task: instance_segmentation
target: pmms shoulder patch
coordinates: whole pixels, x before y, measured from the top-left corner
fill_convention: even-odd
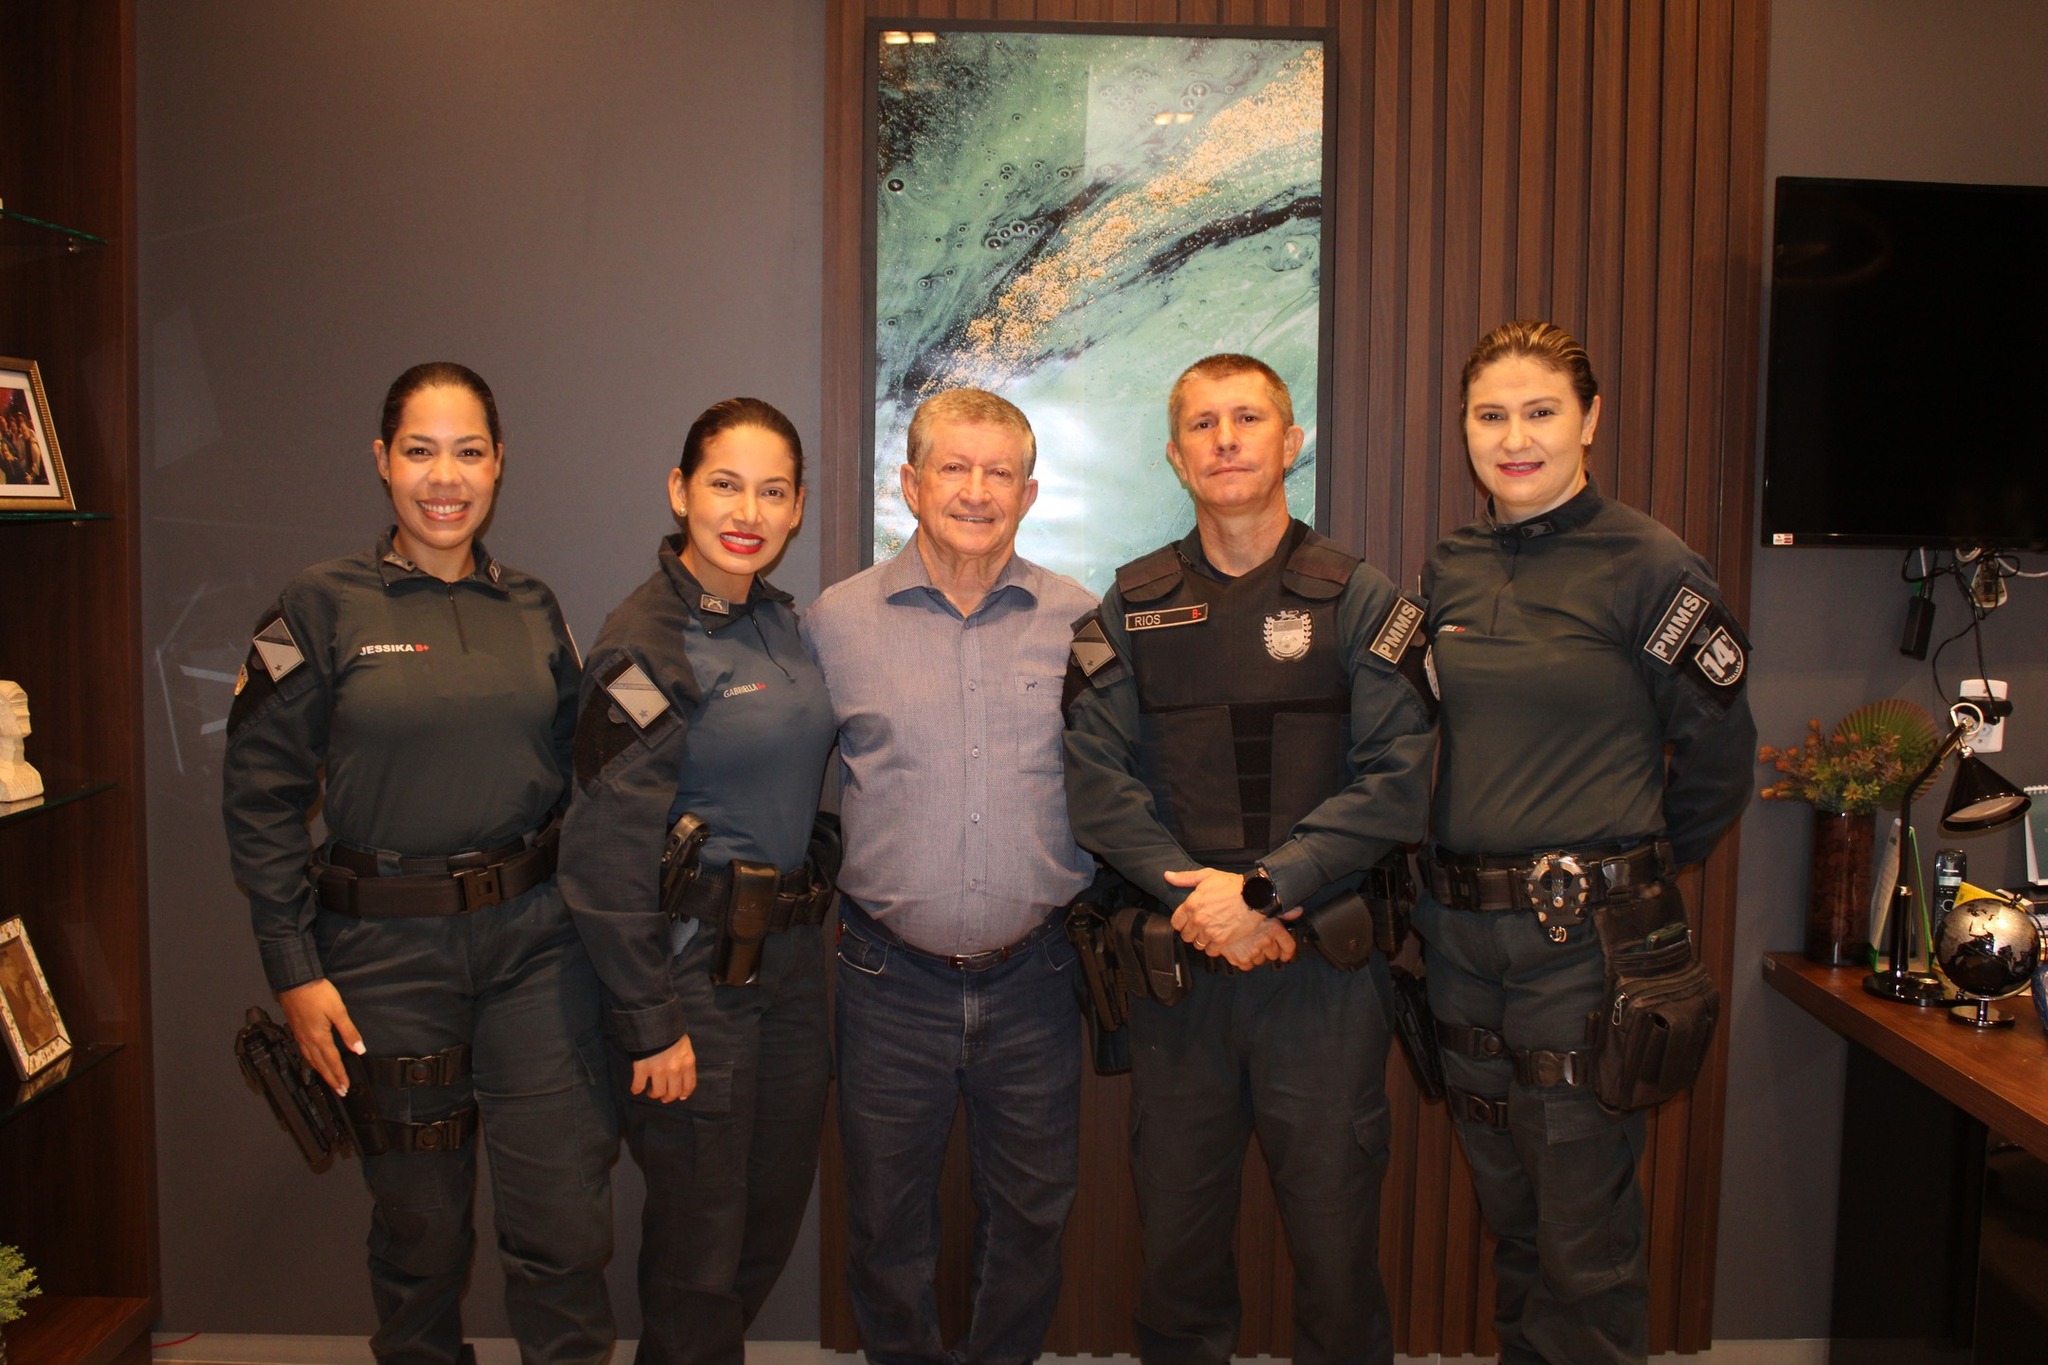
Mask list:
[[[1646,652],[1668,665],[1675,665],[1712,604],[1707,595],[1682,582],[1643,647]]]

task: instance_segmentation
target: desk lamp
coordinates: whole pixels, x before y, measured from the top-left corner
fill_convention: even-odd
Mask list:
[[[1950,708],[1951,729],[1936,748],[1925,768],[1907,785],[1898,810],[1902,844],[1897,875],[1891,895],[1887,936],[1889,963],[1886,969],[1866,976],[1863,988],[1875,995],[1914,1006],[1951,1006],[1958,1003],[1936,974],[1909,970],[1915,890],[1903,842],[1910,838],[1913,794],[1937,775],[1949,758],[1960,750],[1962,758],[1938,827],[1945,833],[1968,833],[1998,828],[2025,814],[2031,799],[1975,756],[1965,743],[1984,725],[1988,714],[2000,717],[2010,713],[2010,703],[1999,698],[1976,702],[1959,702]]]

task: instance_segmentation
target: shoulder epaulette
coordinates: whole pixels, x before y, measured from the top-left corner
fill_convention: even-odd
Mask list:
[[[1119,568],[1116,575],[1117,588],[1127,602],[1149,602],[1168,595],[1181,581],[1183,565],[1177,546],[1169,544]]]
[[[1289,556],[1282,575],[1283,588],[1295,595],[1324,601],[1339,596],[1361,560],[1329,539],[1311,531]]]

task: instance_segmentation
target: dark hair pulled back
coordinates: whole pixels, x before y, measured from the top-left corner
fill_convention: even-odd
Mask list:
[[[1582,408],[1589,408],[1599,389],[1586,350],[1569,332],[1549,321],[1520,320],[1501,323],[1479,340],[1465,363],[1460,382],[1460,410],[1465,409],[1472,384],[1482,370],[1497,361],[1513,357],[1524,357],[1566,376]]]
[[[803,451],[799,435],[788,417],[766,401],[749,397],[735,397],[713,404],[694,421],[688,431],[677,467],[687,481],[703,463],[705,446],[715,437],[727,431],[743,427],[757,427],[781,437],[789,447],[794,461],[794,481],[797,488],[803,488]]]
[[[490,437],[494,445],[502,444],[502,434],[498,412],[491,389],[481,376],[466,366],[454,362],[436,361],[415,365],[404,372],[391,384],[383,404],[380,428],[381,438],[388,449],[395,438],[406,405],[415,394],[426,388],[442,386],[464,389],[477,398],[484,410]]]

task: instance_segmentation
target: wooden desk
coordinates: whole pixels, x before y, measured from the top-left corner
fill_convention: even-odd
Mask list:
[[[2048,1043],[2026,992],[2008,999],[2001,1007],[2018,1021],[2010,1028],[1979,1030],[1952,1024],[1945,1009],[1908,1006],[1868,994],[1862,987],[1862,969],[1820,967],[1794,952],[1768,954],[1761,963],[1765,982],[1831,1029],[1867,1049],[2042,1160],[2048,1161]]]
[[[2048,1041],[2025,994],[2004,1002],[2014,1026],[1981,1031],[1951,1023],[1947,1010],[1914,1008],[1867,994],[1861,970],[1820,967],[1791,952],[1765,957],[1762,974],[1771,987],[1852,1043],[1846,1064],[1829,1359],[1836,1365],[1892,1365],[1905,1361],[1958,1365],[2039,1365],[2048,1335],[2048,1297],[2035,1287],[2048,1284],[2048,1086]]]

